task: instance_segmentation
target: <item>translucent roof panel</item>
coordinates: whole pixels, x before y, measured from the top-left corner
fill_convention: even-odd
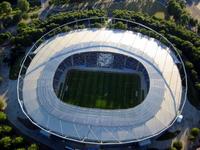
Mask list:
[[[23,81],[23,100],[25,109],[27,114],[37,125],[51,133],[62,137],[71,140],[88,143],[123,143],[139,141],[156,135],[162,131],[168,128],[177,116],[177,112],[181,104],[182,86],[180,74],[176,64],[177,60],[173,54],[167,51],[168,48],[160,43],[156,40],[135,32],[127,31],[103,29],[83,29],[60,34],[46,41],[39,46],[35,52],[36,55],[30,63]],[[64,103],[57,97],[54,91],[54,77],[59,65],[63,63],[63,66],[59,68],[60,73],[56,75],[57,79],[63,71],[69,67],[77,67],[72,55],[83,53],[96,52],[104,52],[104,54],[109,52],[127,56],[135,59],[142,64],[145,68],[149,78],[149,91],[143,102],[135,107],[127,109],[106,110],[100,109],[84,108]],[[85,56],[81,58],[76,58],[81,62],[85,62]],[[97,55],[91,62],[99,60]],[[118,69],[123,69],[121,65]]]

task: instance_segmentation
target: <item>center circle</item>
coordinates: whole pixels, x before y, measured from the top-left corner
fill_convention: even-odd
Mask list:
[[[146,96],[149,90],[149,77],[147,72],[144,66],[137,60],[133,58],[119,53],[103,52],[94,51],[92,52],[84,52],[75,54],[70,56],[66,58],[61,62],[56,71],[54,77],[53,84],[54,90],[58,98],[65,103],[88,108],[111,109],[123,109],[132,108],[142,103]]]

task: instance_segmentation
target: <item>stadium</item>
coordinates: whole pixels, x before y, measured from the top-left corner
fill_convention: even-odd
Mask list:
[[[120,21],[139,26],[153,32],[158,36],[160,40],[155,39],[149,36],[136,32],[127,30],[100,28],[94,28],[88,25],[85,29],[75,29],[70,31],[57,34],[54,29],[39,39],[33,46],[27,54],[22,63],[18,80],[18,100],[22,110],[29,120],[41,129],[51,134],[67,140],[84,143],[103,145],[111,144],[123,144],[142,141],[159,135],[172,126],[181,114],[186,99],[187,89],[187,78],[184,65],[180,56],[172,44],[164,37],[155,31],[143,25],[130,21],[117,18],[111,18],[110,20]],[[90,22],[92,18],[77,20],[62,26],[67,26],[85,21]],[[54,35],[49,38],[49,34]]]

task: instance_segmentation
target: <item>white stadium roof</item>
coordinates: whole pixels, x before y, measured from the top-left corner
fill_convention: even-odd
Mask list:
[[[160,133],[168,127],[174,121],[177,116],[178,111],[181,104],[182,92],[182,83],[179,71],[176,64],[177,60],[168,47],[164,46],[158,41],[154,39],[135,32],[129,31],[102,29],[83,29],[81,30],[77,30],[67,33],[59,34],[41,44],[34,53],[36,54],[29,66],[24,77],[22,90],[23,94],[23,108],[30,119],[36,124],[42,128],[56,135],[72,140],[89,143],[125,143],[139,141],[151,137]],[[76,106],[64,103],[58,99],[53,88],[53,79],[57,68],[64,59],[74,54],[84,52],[90,52],[92,51],[113,52],[133,57],[143,64],[149,74],[150,84],[149,91],[144,101],[140,104],[133,108],[117,110],[109,110],[86,108]]]

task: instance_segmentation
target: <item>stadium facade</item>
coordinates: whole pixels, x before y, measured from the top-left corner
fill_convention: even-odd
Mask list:
[[[30,120],[34,124],[43,130],[53,135],[66,139],[82,143],[103,144],[122,144],[142,141],[160,134],[173,125],[177,118],[181,113],[185,102],[187,90],[187,78],[184,65],[179,55],[171,43],[158,33],[149,28],[137,23],[125,20],[131,24],[135,24],[141,27],[152,31],[158,35],[163,40],[169,44],[168,47],[155,39],[137,32],[103,28],[99,29],[93,28],[80,29],[58,34],[50,38],[46,38],[49,33],[52,33],[56,30],[53,30],[38,40],[27,54],[22,64],[18,80],[18,100],[23,112]],[[106,109],[85,108],[64,103],[57,97],[56,92],[58,89],[59,79],[64,71],[71,67],[81,67],[114,69],[122,71],[128,70],[141,72],[144,76],[145,82],[148,88],[146,97],[142,103],[132,108],[124,109],[104,110]]]

